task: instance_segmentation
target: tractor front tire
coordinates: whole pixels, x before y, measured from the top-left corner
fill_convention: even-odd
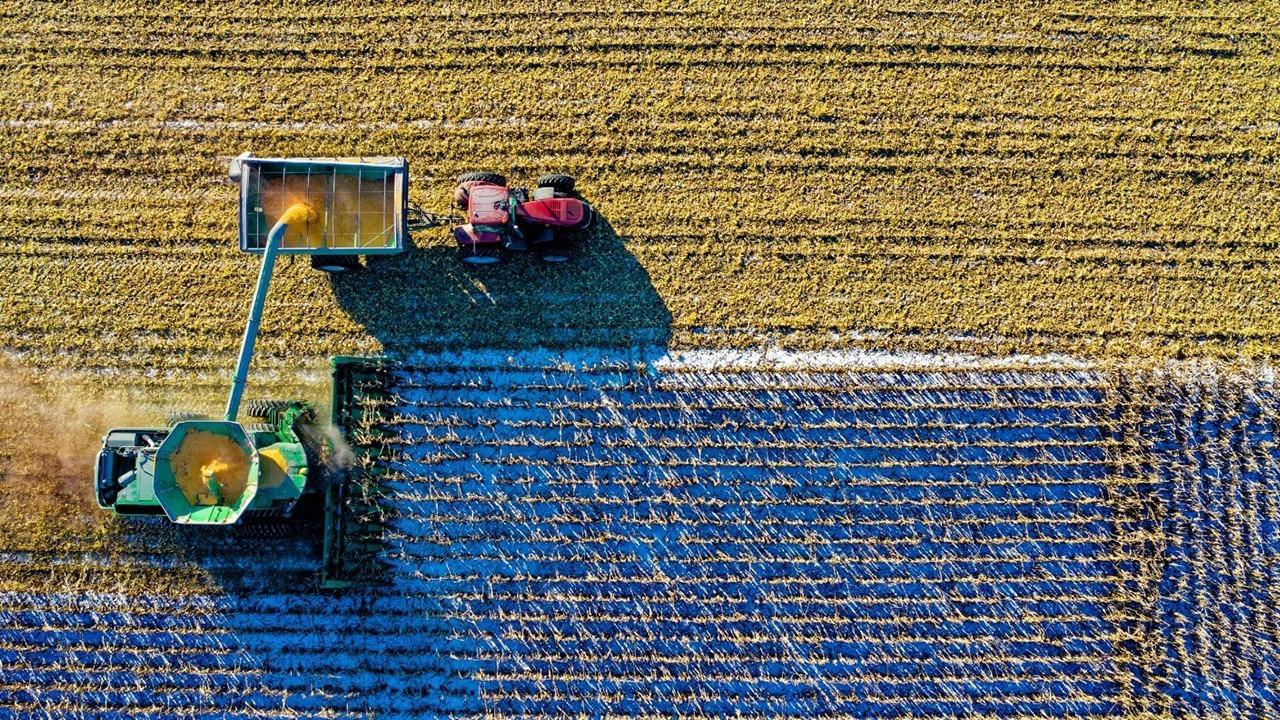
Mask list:
[[[494,172],[476,171],[464,173],[458,176],[456,180],[458,184],[475,181],[502,186],[507,186],[507,180],[503,175]]]
[[[561,173],[551,173],[539,177],[536,185],[540,188],[546,187],[551,188],[558,192],[567,194],[572,193],[575,187],[575,178],[569,175]]]
[[[468,243],[459,245],[458,257],[461,262],[471,265],[482,266],[499,264],[503,258],[502,247],[499,243],[475,244]]]
[[[312,268],[327,273],[331,276],[338,275],[358,270],[363,267],[357,255],[312,255],[310,262]]]

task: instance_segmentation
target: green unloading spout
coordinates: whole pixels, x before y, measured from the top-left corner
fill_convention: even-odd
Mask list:
[[[320,216],[313,207],[305,203],[299,202],[292,205],[284,212],[279,220],[269,232],[257,281],[255,292],[241,345],[235,373],[224,417],[225,421],[236,421],[260,324],[263,309],[276,256],[283,238],[290,224],[315,221]]]

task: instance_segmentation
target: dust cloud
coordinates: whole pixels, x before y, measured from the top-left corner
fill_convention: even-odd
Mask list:
[[[355,465],[355,454],[337,427],[327,423],[320,423],[299,425],[298,429],[305,443],[313,447],[324,448],[322,458],[328,470],[335,471],[349,469]]]
[[[55,494],[93,504],[92,472],[102,437],[110,426],[139,425],[140,413],[123,402],[110,401],[97,394],[7,363],[0,363],[0,493],[9,494],[15,490]]]

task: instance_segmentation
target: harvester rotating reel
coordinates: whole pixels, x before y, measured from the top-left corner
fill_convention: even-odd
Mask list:
[[[275,423],[279,412],[290,407],[294,402],[287,400],[254,399],[246,402],[243,411],[246,416],[271,423]]]

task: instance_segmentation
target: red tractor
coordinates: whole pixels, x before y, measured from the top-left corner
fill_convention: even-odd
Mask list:
[[[575,190],[575,178],[564,174],[548,174],[538,178],[536,189],[508,188],[505,176],[490,172],[467,172],[458,177],[454,197],[457,207],[467,212],[463,223],[454,228],[460,260],[473,264],[492,264],[500,261],[506,252],[534,252],[547,262],[558,263],[569,259],[572,234],[590,226],[594,219],[595,211]]]

